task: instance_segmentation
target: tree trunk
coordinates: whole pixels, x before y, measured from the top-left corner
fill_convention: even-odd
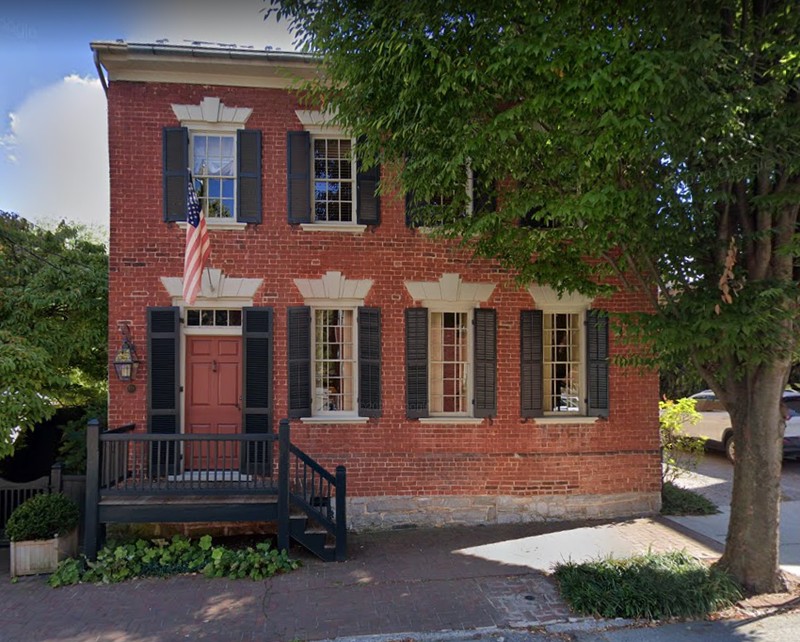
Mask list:
[[[741,381],[730,385],[721,398],[728,399],[727,407],[732,421],[735,456],[731,512],[725,551],[718,564],[727,571],[748,591],[755,593],[783,592],[787,588],[779,567],[780,484],[782,465],[782,444],[784,425],[780,412],[781,395],[785,385],[789,364],[774,363],[755,368]]]

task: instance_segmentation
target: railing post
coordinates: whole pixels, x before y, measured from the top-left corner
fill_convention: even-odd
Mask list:
[[[289,462],[290,428],[288,419],[281,419],[279,425],[279,450],[278,473],[278,549],[288,551],[290,544],[290,525],[289,488]]]
[[[88,423],[86,437],[87,457],[86,470],[85,518],[84,527],[84,554],[91,560],[96,560],[100,532],[99,521],[99,491],[100,481],[99,477],[100,465],[100,425],[98,419],[91,419]]]
[[[50,472],[50,480],[49,493],[57,493],[63,491],[63,481],[62,470],[63,464],[59,462],[52,464]]]
[[[336,561],[342,562],[346,560],[347,550],[347,534],[346,511],[346,466],[340,465],[336,467],[335,475],[336,479],[336,503],[335,507],[336,527]]]

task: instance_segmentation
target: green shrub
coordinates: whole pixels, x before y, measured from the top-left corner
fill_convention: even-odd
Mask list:
[[[103,548],[98,554],[96,561],[64,560],[48,582],[54,587],[84,582],[115,583],[139,577],[158,576],[162,577],[178,574],[200,572],[209,577],[249,578],[255,580],[261,580],[276,574],[296,569],[300,564],[289,558],[286,552],[271,548],[269,543],[265,542],[239,549],[213,545],[211,537],[207,535],[197,540],[191,540],[176,534],[171,540],[160,539],[146,540],[140,539],[133,542]]]
[[[694,426],[701,418],[701,414],[695,410],[696,400],[689,398],[683,398],[676,400],[666,400],[659,402],[659,418],[663,465],[662,472],[662,481],[667,482],[673,481],[682,475],[688,469],[695,469],[704,451],[705,439],[688,435],[682,427],[688,423]]]
[[[664,482],[662,485],[662,504],[661,513],[665,515],[706,515],[715,514],[719,512],[715,504],[703,496],[696,492],[677,486],[671,482]]]
[[[706,566],[683,551],[662,554],[649,553],[622,559],[608,558],[581,564],[570,562],[558,565],[555,574],[562,595],[574,610],[583,614],[606,618],[660,619],[670,617],[699,617],[729,606],[742,597],[740,589],[728,574],[718,568]]]
[[[72,500],[61,493],[35,495],[27,500],[13,511],[8,520],[5,529],[7,537],[14,541],[40,540],[65,535],[71,531],[77,526],[80,514],[77,504]]]

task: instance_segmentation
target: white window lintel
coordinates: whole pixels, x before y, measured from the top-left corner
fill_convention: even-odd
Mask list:
[[[348,279],[339,271],[328,271],[323,277],[315,279],[294,279],[295,284],[303,297],[307,306],[322,307],[333,304],[344,307],[356,307],[363,304],[373,284],[372,279]]]
[[[194,125],[202,126],[215,125],[227,125],[232,129],[243,128],[252,113],[253,109],[244,107],[230,107],[223,104],[218,97],[205,97],[198,105],[188,105],[172,104],[171,106],[177,118],[183,126]]]
[[[444,273],[437,282],[421,282],[405,281],[404,284],[409,294],[415,301],[423,303],[427,307],[437,310],[445,310],[468,309],[487,302],[491,296],[496,286],[494,283],[469,283],[462,280],[460,275],[456,273]]]

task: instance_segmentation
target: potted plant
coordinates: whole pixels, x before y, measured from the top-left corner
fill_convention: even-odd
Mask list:
[[[13,511],[6,524],[6,534],[10,541],[10,568],[11,576],[27,575],[54,572],[61,560],[77,555],[77,527],[79,519],[79,509],[76,503],[62,493],[37,494],[27,500]]]

